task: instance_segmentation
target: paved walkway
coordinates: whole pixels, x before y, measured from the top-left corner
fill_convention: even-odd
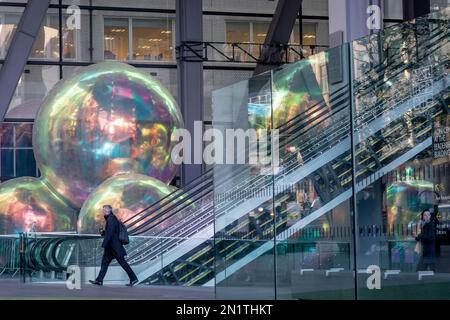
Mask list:
[[[86,284],[82,286],[80,290],[71,290],[67,289],[64,283],[22,283],[17,280],[0,280],[0,300],[7,299],[95,299],[113,299],[117,300],[132,299],[157,300],[210,300],[214,299],[214,288],[194,287],[151,286],[137,286],[130,288],[125,286],[111,285],[107,285],[100,287]]]

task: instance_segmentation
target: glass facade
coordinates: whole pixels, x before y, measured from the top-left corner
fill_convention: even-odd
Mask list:
[[[265,129],[279,136],[269,139],[268,146],[275,144],[279,152],[271,151],[272,165],[218,165],[215,169],[214,209],[215,219],[216,272],[215,279],[217,299],[257,298],[274,299],[449,299],[449,259],[448,207],[449,156],[448,147],[448,51],[448,11],[442,11],[407,23],[399,24],[376,34],[313,56],[307,59],[213,92],[213,126],[225,135],[227,129]]]
[[[69,6],[74,2],[54,0],[51,4],[31,53],[30,60],[18,85],[6,117],[7,121],[33,120],[43,98],[59,80],[72,74],[77,68],[106,60],[124,61],[143,69],[163,83],[170,91],[174,97],[178,97],[175,52],[175,0],[130,1],[125,5],[119,1],[79,1],[75,3],[81,6],[79,20],[74,20]],[[237,7],[229,1],[204,1],[203,3],[204,14],[203,25],[205,41],[217,42],[216,47],[222,52],[228,55],[234,54],[237,61],[249,61],[253,62],[229,68],[230,63],[216,50],[208,48],[208,56],[223,62],[205,64],[204,79],[204,121],[211,121],[211,91],[250,77],[270,23],[277,1],[267,1],[257,0],[244,3],[240,2]],[[22,14],[26,1],[15,1],[16,4],[0,5],[0,42],[4,44],[0,49],[0,61],[5,58],[10,40]],[[324,50],[328,42],[328,32],[320,27],[322,23],[327,29],[327,20],[314,21],[310,19],[303,22],[303,40],[308,55]],[[289,61],[293,62],[300,59],[299,50],[301,28],[297,22],[291,36],[292,50],[289,54]],[[326,17],[328,13],[326,1],[319,4],[311,1],[304,3],[305,14]],[[227,16],[227,12],[233,12],[238,7],[241,15]],[[256,13],[262,16],[250,17],[245,15]],[[233,47],[232,43],[239,43],[239,47]],[[317,45],[313,49],[309,45]]]
[[[1,124],[0,145],[0,181],[5,181],[16,177],[27,176],[36,177],[39,175],[34,156],[32,146],[32,123],[16,123],[10,122]]]

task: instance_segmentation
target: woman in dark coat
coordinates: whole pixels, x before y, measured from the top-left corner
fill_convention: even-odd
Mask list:
[[[420,234],[416,237],[416,241],[420,241],[421,247],[421,256],[417,267],[417,271],[421,271],[430,270],[434,271],[435,267],[436,243],[436,227],[434,221],[431,220],[431,214],[429,210],[424,210],[421,214],[422,226]]]

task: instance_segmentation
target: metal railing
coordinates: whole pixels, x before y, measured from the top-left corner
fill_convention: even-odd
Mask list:
[[[211,41],[209,42],[186,42],[177,48],[177,58],[189,61],[193,60],[198,61],[222,63],[258,63],[265,46],[263,43],[241,42],[223,42]],[[328,45],[310,45],[288,44],[281,47],[282,56],[281,63],[292,63],[328,49]]]

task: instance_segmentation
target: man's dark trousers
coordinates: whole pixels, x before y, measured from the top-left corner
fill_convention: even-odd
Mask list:
[[[104,237],[102,244],[102,246],[105,250],[102,260],[100,273],[97,278],[97,281],[102,282],[106,274],[109,265],[113,259],[116,259],[121,266],[126,272],[130,278],[130,282],[137,280],[136,276],[129,265],[125,260],[126,252],[122,244],[119,239],[119,222],[117,218],[111,212],[106,218],[106,223]]]
[[[129,265],[126,261],[124,257],[115,257],[112,251],[113,250],[105,249],[101,264],[101,269],[99,274],[97,278],[98,281],[103,282],[103,280],[107,272],[110,263],[111,263],[113,259],[116,259],[120,266],[124,269],[131,281],[137,279],[137,278],[135,274]]]

